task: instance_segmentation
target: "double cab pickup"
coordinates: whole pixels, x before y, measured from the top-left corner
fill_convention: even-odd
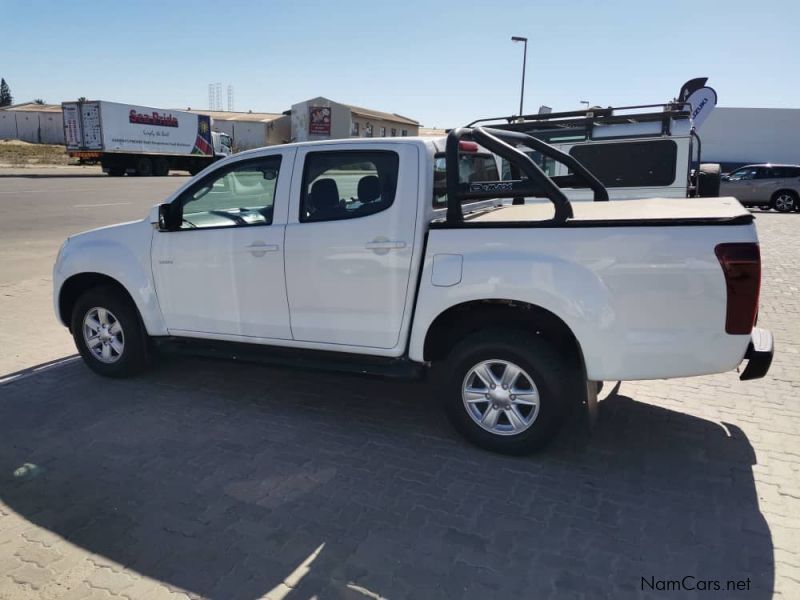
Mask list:
[[[770,332],[756,328],[761,271],[759,247],[752,215],[734,198],[647,199],[609,202],[602,184],[573,158],[525,134],[476,127],[456,129],[443,139],[400,138],[335,140],[274,146],[233,155],[204,169],[141,220],[73,235],[62,246],[54,267],[54,308],[88,366],[102,376],[123,377],[140,372],[164,350],[174,349],[285,364],[310,370],[324,368],[400,377],[428,376],[452,423],[469,440],[485,448],[504,453],[529,453],[550,441],[575,406],[593,410],[599,382],[683,377],[731,371],[747,360],[741,379],[762,377],[770,366],[773,350]],[[569,166],[572,184],[592,189],[595,201],[570,203],[561,188],[528,157],[532,148]],[[500,180],[499,158],[509,161],[511,178]]]

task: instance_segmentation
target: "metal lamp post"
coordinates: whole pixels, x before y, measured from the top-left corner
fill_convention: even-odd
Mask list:
[[[516,36],[512,36],[511,39],[514,42],[524,42],[524,49],[523,60],[522,73],[521,88],[520,99],[519,116],[521,117],[523,114],[523,103],[524,95],[525,75],[526,66],[527,50],[527,43],[528,39],[525,37]]]

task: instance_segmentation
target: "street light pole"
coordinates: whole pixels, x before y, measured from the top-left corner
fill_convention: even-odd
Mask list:
[[[523,114],[523,101],[524,97],[525,75],[526,68],[527,48],[527,43],[528,39],[525,37],[516,36],[512,36],[511,39],[514,42],[524,42],[524,49],[523,60],[522,73],[521,88],[520,99],[519,116],[521,117]]]

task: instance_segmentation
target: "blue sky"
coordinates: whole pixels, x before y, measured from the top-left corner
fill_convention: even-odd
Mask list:
[[[580,108],[579,99],[604,106],[659,102],[674,98],[685,79],[708,75],[722,106],[800,107],[800,3],[789,1],[609,1],[604,2],[509,0],[475,2],[467,0],[276,1],[78,1],[0,0],[0,75],[6,79],[17,102],[39,97],[53,103],[82,96],[162,107],[208,108],[208,82],[234,85],[236,110],[284,111],[294,102],[320,95],[339,101],[412,116],[427,126],[452,127],[482,116],[508,115],[518,111],[522,45],[510,42],[510,35],[529,37],[525,111],[534,113],[541,103],[562,111]]]

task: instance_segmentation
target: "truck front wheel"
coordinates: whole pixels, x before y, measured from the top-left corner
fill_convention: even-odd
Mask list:
[[[528,454],[545,446],[559,430],[576,399],[570,390],[578,389],[576,375],[565,360],[539,336],[522,334],[509,330],[492,330],[468,336],[454,348],[443,366],[442,394],[446,412],[453,426],[471,442],[485,449],[506,454]]]
[[[75,304],[71,320],[71,330],[76,347],[86,363],[92,370],[101,375],[118,378],[134,375],[143,369],[147,363],[147,355],[146,350],[147,338],[136,308],[131,299],[113,286],[102,286],[89,289],[81,295]]]

